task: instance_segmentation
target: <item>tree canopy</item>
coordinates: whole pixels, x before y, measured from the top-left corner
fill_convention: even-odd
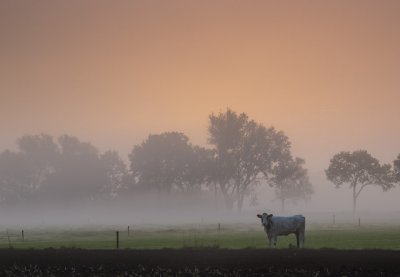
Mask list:
[[[193,147],[188,141],[188,137],[182,133],[174,132],[168,132],[160,134],[151,135],[140,145],[135,146],[129,156],[131,164],[131,171],[137,185],[145,190],[151,188],[161,192],[171,192],[172,190],[185,191],[194,189],[194,187],[202,184],[205,177],[204,167],[207,159],[207,154],[205,150],[198,147]]]

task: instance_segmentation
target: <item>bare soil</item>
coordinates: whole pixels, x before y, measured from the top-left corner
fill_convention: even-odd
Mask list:
[[[170,249],[156,250],[92,250],[70,249],[48,249],[44,250],[0,250],[0,276],[140,276],[400,276],[400,251],[376,250],[344,250],[322,249],[318,250],[300,249],[246,249],[236,250],[214,249],[188,249],[174,250]]]

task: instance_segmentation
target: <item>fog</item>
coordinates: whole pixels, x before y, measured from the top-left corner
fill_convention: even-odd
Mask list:
[[[334,156],[342,151],[353,153],[363,149],[379,162],[379,173],[387,163],[395,176],[400,170],[394,163],[400,153],[400,130],[398,126],[400,95],[399,75],[400,71],[400,3],[396,1],[358,1],[344,2],[296,1],[263,2],[209,1],[186,2],[174,1],[89,2],[71,1],[56,2],[52,1],[31,2],[1,1],[0,6],[0,109],[0,226],[37,226],[211,224],[222,222],[257,224],[256,213],[266,212],[278,215],[304,214],[310,223],[330,223],[334,214],[337,222],[354,222],[361,218],[365,222],[398,224],[400,211],[400,180],[388,182],[394,186],[384,192],[380,185],[366,185],[357,198],[357,210],[353,213],[353,192],[348,183],[336,188],[325,172]],[[214,132],[214,142],[210,142],[210,116],[226,115],[230,109],[239,116],[243,112],[256,126],[246,125],[249,135],[222,139]],[[253,166],[259,172],[254,173],[243,164],[261,161]],[[286,165],[291,177],[281,178]],[[370,177],[381,182],[382,175]],[[282,210],[282,194],[286,202]]]
[[[359,218],[364,226],[380,224],[397,226],[400,221],[399,210],[397,206],[398,195],[381,195],[378,200],[367,203],[376,197],[373,191],[366,193],[360,201],[359,210],[354,215],[351,211],[351,200],[348,193],[328,190],[324,194],[316,195],[308,204],[289,205],[286,211],[282,212],[276,200],[268,194],[262,194],[264,201],[257,206],[249,206],[240,212],[231,212],[218,207],[212,198],[208,200],[209,207],[195,205],[188,199],[181,201],[180,197],[173,200],[176,205],[167,204],[163,205],[153,196],[141,197],[142,201],[116,204],[104,203],[98,203],[91,205],[60,207],[52,205],[43,205],[39,207],[34,207],[23,205],[10,209],[2,207],[0,214],[2,221],[0,225],[3,228],[45,228],[49,227],[76,228],[80,227],[107,228],[114,226],[124,229],[128,224],[132,228],[161,228],[171,226],[210,226],[240,224],[244,224],[248,226],[258,226],[259,224],[256,214],[265,212],[280,216],[288,216],[296,214],[302,214],[306,216],[308,228],[315,228],[321,226],[329,226],[333,224],[333,217],[335,217],[335,223],[340,225],[357,226]],[[387,207],[380,206],[384,201]],[[375,192],[383,193],[376,189]]]
[[[2,221],[0,225],[4,228],[16,227],[25,228],[43,228],[60,226],[64,228],[72,228],[86,226],[92,226],[96,228],[111,226],[122,226],[119,228],[129,225],[133,227],[145,226],[156,227],[180,225],[203,225],[207,226],[221,224],[246,224],[252,226],[259,224],[256,214],[265,212],[280,216],[299,214],[306,215],[308,227],[331,224],[334,216],[336,224],[344,224],[357,225],[357,220],[361,217],[363,225],[380,224],[398,225],[400,221],[398,202],[398,192],[383,193],[380,189],[372,189],[364,193],[359,202],[359,209],[354,215],[351,211],[351,197],[347,189],[340,190],[332,189],[317,190],[311,201],[306,204],[289,204],[286,211],[281,211],[279,205],[272,195],[274,190],[260,189],[261,203],[255,207],[248,205],[242,212],[232,212],[224,210],[222,200],[218,207],[213,199],[203,202],[201,207],[194,205],[190,199],[169,198],[175,205],[162,205],[155,196],[140,197],[142,201],[138,201],[134,198],[130,203],[99,203],[88,205],[60,207],[52,205],[41,205],[39,208],[21,204],[11,209],[2,207],[0,214]],[[204,204],[209,204],[209,207],[204,207]]]

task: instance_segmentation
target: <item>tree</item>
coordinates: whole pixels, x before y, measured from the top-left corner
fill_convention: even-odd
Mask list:
[[[330,164],[328,168],[325,172],[328,180],[335,184],[337,188],[344,184],[348,184],[352,190],[353,206],[353,212],[355,212],[357,199],[364,188],[371,185],[380,186],[385,192],[394,186],[393,182],[394,182],[391,166],[387,164],[380,165],[379,161],[364,150],[359,150],[351,153],[349,152],[341,152],[337,154],[330,160]]]
[[[22,201],[37,201],[39,196],[39,191],[49,176],[55,170],[53,165],[58,153],[58,147],[51,136],[44,134],[38,135],[25,135],[17,140],[18,152],[5,151],[1,154],[0,163],[0,180],[3,202],[7,199],[8,203]]]
[[[30,191],[33,192],[37,191],[43,184],[48,177],[54,170],[54,161],[58,158],[59,152],[59,148],[57,144],[53,141],[53,137],[44,133],[39,135],[26,135],[18,139],[17,142],[18,147],[21,153],[25,157],[29,167],[30,175],[30,179],[28,185]]]
[[[394,177],[397,182],[400,182],[400,153],[397,158],[394,162]]]
[[[211,181],[210,177],[210,169],[211,171],[213,153],[212,150],[197,146],[191,146],[191,153],[187,155],[186,163],[180,175],[176,180],[176,185],[179,190],[183,192],[198,192],[202,190],[204,186],[209,186]]]
[[[215,163],[217,170],[216,179],[223,196],[228,209],[233,209],[235,203],[239,212],[242,208],[245,197],[253,190],[258,183],[260,175],[266,175],[271,171],[273,163],[278,160],[280,156],[290,152],[290,143],[287,138],[282,132],[278,132],[272,127],[268,129],[252,120],[249,120],[248,116],[243,113],[239,115],[228,108],[225,113],[221,113],[217,115],[212,114],[209,118],[209,125],[208,129],[209,137],[208,142],[213,145],[216,151]]]
[[[117,197],[121,191],[128,189],[127,188],[128,171],[126,165],[117,152],[109,150],[104,153],[100,155],[100,160],[104,168],[106,175],[106,182],[101,189],[101,193],[105,198],[109,198],[113,199]]]
[[[126,180],[127,170],[125,165],[116,152],[109,151],[100,156],[97,148],[88,142],[82,142],[78,138],[66,135],[62,136],[55,142],[50,135],[41,134],[39,135],[25,135],[17,140],[18,152],[12,152],[8,150],[0,153],[0,202],[9,204],[22,202],[27,203],[32,202],[39,203],[49,201],[71,204],[83,202],[107,194],[109,198],[116,194]]]
[[[300,200],[307,200],[313,192],[312,184],[309,180],[308,176],[307,171],[303,166],[305,163],[304,159],[298,158],[293,159],[290,155],[286,155],[273,166],[271,177],[269,178],[268,182],[270,186],[275,188],[277,197],[281,202],[281,208],[283,212],[285,209],[285,202],[287,199],[291,199],[295,201]]]
[[[45,193],[47,197],[61,204],[73,205],[76,203],[83,203],[90,200],[94,200],[99,194],[102,188],[107,182],[107,176],[102,163],[100,160],[97,148],[88,142],[81,142],[78,138],[71,136],[65,135],[58,138],[58,142],[60,146],[60,155],[54,164],[55,170],[49,177],[46,183]]]
[[[148,139],[140,145],[135,146],[129,156],[131,164],[130,168],[138,186],[145,189],[155,189],[159,191],[169,192],[175,189],[183,189],[185,174],[187,171],[188,164],[193,154],[192,146],[188,143],[188,138],[183,133],[173,132],[167,132],[161,134],[153,135],[149,135]]]

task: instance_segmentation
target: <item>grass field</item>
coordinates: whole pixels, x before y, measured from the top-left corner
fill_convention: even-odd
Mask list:
[[[253,248],[267,248],[266,236],[261,226],[255,225],[248,226],[244,225],[230,225],[222,226],[220,230],[215,226],[208,225],[194,226],[132,226],[128,237],[127,228],[115,227],[91,227],[68,229],[57,228],[35,229],[24,229],[24,241],[20,230],[15,229],[0,229],[0,248],[28,249],[61,248],[108,249],[116,249],[116,230],[119,229],[119,248],[142,249],[187,248],[225,248],[230,249]],[[325,248],[348,249],[387,249],[400,250],[400,226],[345,226],[315,226],[306,231],[306,238],[305,247],[314,249]],[[288,248],[290,244],[295,245],[296,243],[294,235],[278,237],[278,248]]]

